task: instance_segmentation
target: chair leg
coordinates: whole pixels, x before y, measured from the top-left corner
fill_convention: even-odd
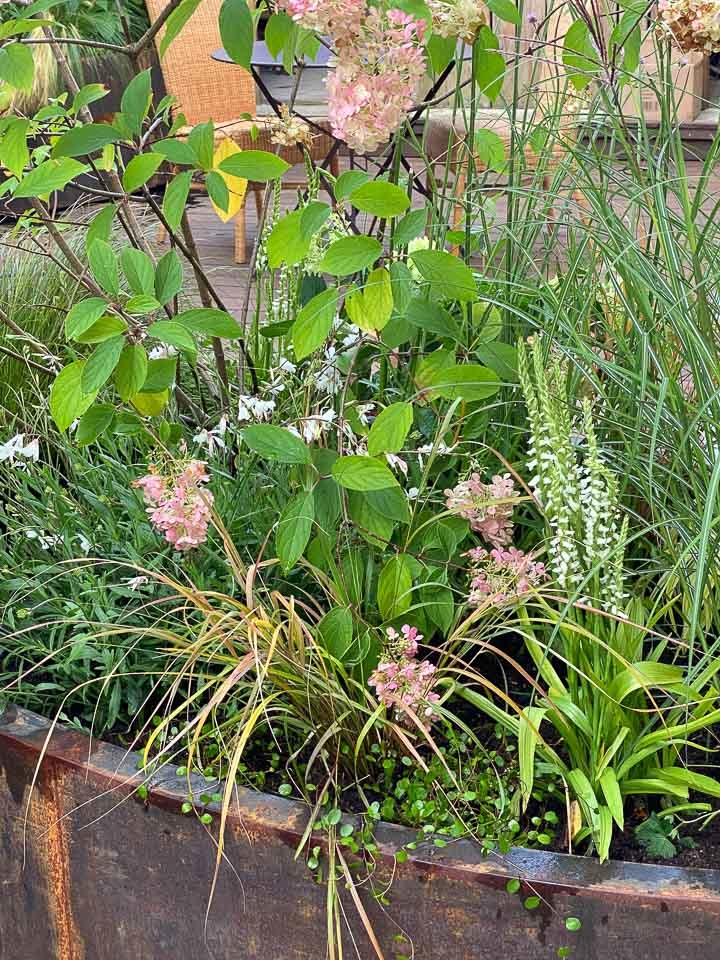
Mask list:
[[[234,223],[234,262],[238,264],[243,264],[247,262],[245,206],[243,206],[236,215]]]
[[[259,228],[261,217],[262,217],[264,193],[263,188],[258,186],[254,186],[253,189],[256,211],[258,227]]]

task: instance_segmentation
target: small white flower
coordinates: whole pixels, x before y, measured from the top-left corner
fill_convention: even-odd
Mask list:
[[[141,575],[136,577],[130,578],[124,581],[126,586],[132,591],[137,590],[141,586],[146,585],[149,581],[149,577]]]
[[[408,473],[408,465],[405,460],[395,454],[388,453],[386,456],[386,460],[391,468],[402,473],[406,478]]]
[[[373,411],[375,407],[374,403],[369,403],[365,404],[361,404],[356,407],[356,410],[360,423],[366,426],[369,424],[370,420],[369,414]]]
[[[42,549],[47,551],[63,542],[61,536],[57,535],[49,534],[33,529],[28,529],[26,532],[26,537],[31,540],[37,540]]]
[[[432,453],[433,451],[436,456],[450,455],[455,451],[457,444],[449,446],[442,441],[436,445],[432,444],[426,444],[416,449],[421,470],[423,467],[423,457]]]
[[[90,541],[82,534],[78,534],[76,538],[79,543],[81,551],[87,556],[90,552],[92,548]]]
[[[407,500],[414,500],[418,497],[420,492],[418,487],[412,487],[407,489],[406,494]]]
[[[276,407],[274,400],[263,400],[257,397],[251,396],[240,396],[238,403],[238,419],[240,422],[255,421],[264,421],[269,420]]]
[[[12,465],[21,458],[26,460],[37,461],[39,458],[39,440],[36,438],[25,444],[25,434],[19,433],[0,446],[0,462],[7,461]]]
[[[331,408],[318,415],[301,420],[302,437],[306,443],[311,443],[316,441],[331,428],[337,415],[334,409]]]
[[[193,438],[193,442],[207,448],[209,454],[213,454],[216,450],[223,450],[227,447],[224,438],[227,431],[227,419],[223,416],[219,422],[217,427],[211,430],[204,429],[198,432]]]
[[[291,375],[295,373],[297,368],[295,364],[288,359],[281,356],[278,362],[277,369],[281,372],[286,374]]]
[[[177,355],[177,350],[172,345],[162,344],[151,349],[148,354],[148,358],[151,360],[160,359],[166,359]]]

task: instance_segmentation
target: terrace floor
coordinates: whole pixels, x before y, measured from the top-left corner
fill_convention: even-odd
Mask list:
[[[234,241],[234,223],[222,223],[214,212],[206,195],[198,193],[192,197],[188,214],[203,265],[210,274],[213,283],[230,311],[235,314],[242,310],[249,274],[249,266],[235,264],[233,259]],[[246,212],[247,255],[249,259],[257,234],[257,218],[254,201],[249,197]],[[706,187],[708,206],[720,195],[720,169],[713,177]],[[688,178],[692,187],[701,173],[701,164],[697,161],[690,161],[687,166]],[[502,223],[505,216],[506,204],[503,194],[498,195],[496,223]],[[283,208],[290,210],[295,206],[295,193],[290,189],[282,194]],[[326,199],[322,193],[319,199]]]

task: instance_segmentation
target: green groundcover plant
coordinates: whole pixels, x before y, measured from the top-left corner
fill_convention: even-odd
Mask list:
[[[361,846],[341,825],[341,804],[401,820],[441,845],[466,834],[506,851],[513,839],[610,856],[613,840],[643,804],[675,841],[687,822],[711,815],[720,787],[703,759],[714,750],[718,703],[718,287],[715,139],[690,182],[672,82],[672,48],[715,50],[712,28],[673,0],[649,24],[645,5],[622,4],[600,19],[573,2],[561,38],[510,1],[469,4],[453,0],[256,4],[225,0],[219,22],[231,59],[247,68],[259,19],[269,49],[298,74],[324,38],[338,58],[328,83],[329,127],[356,162],[336,178],[309,157],[313,125],[287,105],[269,125],[275,150],[217,151],[213,122],[187,127],[173,98],[158,99],[137,60],[157,40],[160,57],[181,34],[198,0],[170,4],[164,27],[112,45],[134,72],[111,123],[94,119],[107,91],[99,84],[80,84],[62,50],[73,43],[57,5],[41,1],[5,15],[0,26],[0,78],[9,90],[30,91],[40,50],[53,57],[66,91],[31,110],[17,104],[0,118],[1,191],[23,215],[3,239],[0,355],[3,363],[2,524],[3,683],[5,695],[141,749],[147,770],[165,761],[224,780],[219,847],[237,780],[303,796],[330,843],[331,946],[342,924],[336,884],[349,876],[343,853]],[[201,260],[186,211],[191,182],[201,176],[216,209],[230,210],[239,179],[266,185],[244,306],[230,311]],[[289,202],[281,187],[287,145],[306,151],[307,184]],[[624,108],[644,90],[658,97],[660,126],[626,119]],[[56,208],[53,195],[83,178],[93,202],[70,215]],[[438,156],[430,142],[437,107],[463,135]],[[654,36],[657,72],[640,62],[640,45]],[[507,141],[483,121],[489,104],[510,131]],[[149,239],[160,223],[171,241],[161,252]],[[307,841],[308,864],[319,870],[318,848]]]

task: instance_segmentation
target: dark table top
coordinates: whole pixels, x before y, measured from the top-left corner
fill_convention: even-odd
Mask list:
[[[264,41],[254,41],[251,65],[255,67],[283,67],[282,60],[272,56]],[[314,61],[308,58],[305,62],[305,69],[320,68],[326,68],[332,52],[322,44]],[[225,49],[218,49],[213,52],[211,56],[213,60],[226,63],[234,62]]]
[[[255,67],[283,67],[282,60],[272,56],[264,41],[254,41],[251,65]],[[327,68],[332,53],[325,45],[321,45],[315,60],[307,59],[305,63],[305,69],[320,68]],[[221,62],[230,63],[234,62],[226,51],[221,48],[211,54],[212,59]],[[472,58],[472,46],[459,45],[458,53],[460,53],[460,47],[462,46],[463,59],[468,60]]]

